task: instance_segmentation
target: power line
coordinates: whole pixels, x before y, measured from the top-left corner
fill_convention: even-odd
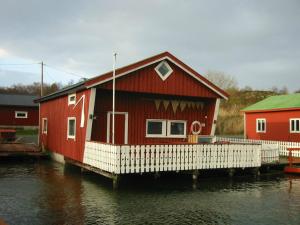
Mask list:
[[[72,72],[66,71],[62,69],[55,67],[51,66],[48,64],[44,64],[44,66],[46,66],[55,70],[65,73],[78,77],[83,78],[87,78],[83,76]]]
[[[1,62],[0,66],[19,66],[32,65],[36,65],[41,63],[28,63],[24,64],[26,63],[22,64],[18,64],[10,63],[6,63],[2,64]]]

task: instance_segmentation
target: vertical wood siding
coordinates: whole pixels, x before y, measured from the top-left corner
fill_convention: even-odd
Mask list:
[[[273,112],[268,112],[246,113],[246,134],[247,138],[251,139],[272,140],[281,141],[285,141],[300,142],[300,133],[290,133],[290,118],[300,118],[300,111],[294,110],[289,111]],[[256,133],[256,118],[266,118],[266,133]]]
[[[220,98],[217,94],[203,84],[202,84],[194,78],[192,77],[180,68],[170,62],[167,62],[173,70],[172,74],[164,81],[160,78],[158,74],[156,73],[155,68],[159,63],[154,64],[120,78],[116,82],[116,90],[122,91],[126,91],[146,93],[163,94],[167,94],[181,96],[206,97],[215,98]],[[102,88],[111,89],[112,87],[112,81],[101,85]]]
[[[0,125],[3,126],[38,126],[39,120],[39,111],[38,107],[26,107],[8,106],[0,106]],[[28,118],[15,118],[15,111],[24,111],[28,112]]]
[[[40,134],[41,143],[45,148],[50,150],[61,154],[69,158],[82,162],[83,156],[84,147],[86,136],[86,127],[88,116],[88,111],[90,90],[84,90],[86,91],[76,92],[76,100],[77,102],[84,93],[85,95],[85,121],[83,129],[80,127],[80,123],[82,107],[82,101],[73,109],[74,105],[68,106],[68,95],[64,96],[51,100],[41,103],[40,114],[40,118],[48,118],[48,130],[47,134]],[[76,117],[76,139],[67,139],[67,117]]]
[[[155,95],[144,95],[135,93],[117,92],[116,95],[116,111],[121,112],[128,112],[128,144],[166,143],[186,142],[186,139],[178,138],[146,138],[146,119],[158,119],[181,120],[187,120],[187,135],[189,132],[189,128],[194,119],[206,124],[201,134],[208,135],[211,130],[215,104],[216,99],[193,98],[194,101],[200,101],[204,102],[204,106],[203,110],[194,108],[194,109],[186,107],[183,111],[178,107],[175,114],[170,103],[166,111],[161,103],[159,110],[157,112],[153,99],[166,99],[166,97]],[[111,91],[102,90],[98,89],[96,94],[95,113],[96,118],[93,122],[92,140],[106,142],[107,122],[107,112],[112,110],[112,95]],[[173,100],[182,100],[182,97],[173,97]],[[193,101],[190,98],[189,101]],[[116,132],[120,132],[117,129]]]

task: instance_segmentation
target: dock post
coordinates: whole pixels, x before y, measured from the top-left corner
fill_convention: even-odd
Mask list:
[[[233,168],[229,168],[228,171],[229,178],[230,176],[232,178],[233,177],[235,173],[235,169]]]
[[[252,173],[255,177],[260,176],[260,172],[259,167],[256,167],[251,169]]]
[[[194,170],[192,173],[193,187],[193,189],[196,189],[197,188],[197,184],[198,180],[199,172],[198,170]]]
[[[120,180],[120,175],[115,174],[115,175],[112,176],[113,184],[113,189],[115,190],[119,188]]]

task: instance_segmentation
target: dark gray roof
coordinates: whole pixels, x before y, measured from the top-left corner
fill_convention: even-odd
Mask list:
[[[37,107],[38,105],[38,104],[33,102],[33,100],[37,98],[37,96],[31,95],[12,94],[11,94],[0,94],[0,105],[18,106],[24,106]]]

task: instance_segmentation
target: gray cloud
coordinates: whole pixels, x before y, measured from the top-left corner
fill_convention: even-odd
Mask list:
[[[163,1],[75,1],[45,1],[1,1],[0,14],[0,47],[10,52],[15,56],[37,61],[42,59],[50,64],[56,65],[72,71],[90,76],[104,72],[111,69],[113,51],[119,51],[118,66],[124,65],[151,55],[167,50],[174,54],[201,73],[205,73],[209,69],[218,70],[234,75],[242,86],[248,85],[258,88],[269,88],[275,85],[280,87],[286,85],[291,91],[300,88],[299,81],[300,48],[299,44],[300,36],[300,1],[279,1]]]

